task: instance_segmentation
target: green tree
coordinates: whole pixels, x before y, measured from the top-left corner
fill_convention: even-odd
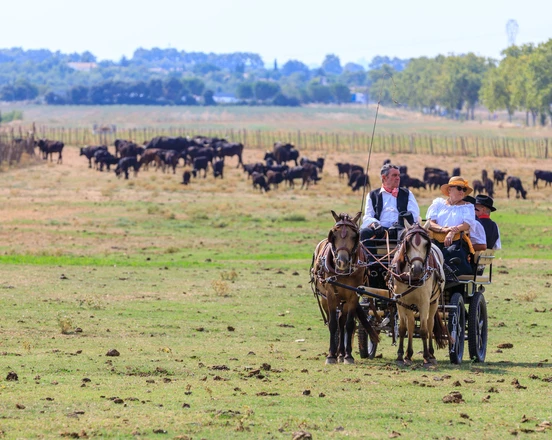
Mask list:
[[[335,75],[339,75],[342,73],[343,69],[341,65],[339,57],[333,54],[327,54],[321,66],[325,73]]]
[[[214,93],[212,90],[208,89],[203,93],[203,97],[204,105],[207,106],[214,106],[216,105],[216,101],[214,99]]]
[[[240,99],[246,100],[251,99],[254,97],[253,85],[251,83],[243,82],[244,83],[239,83],[237,87],[236,94],[237,98]]]
[[[185,92],[182,82],[176,77],[170,77],[163,85],[163,96],[169,101],[176,104],[181,104],[181,99]]]
[[[274,82],[264,81],[258,81],[254,83],[253,88],[256,99],[262,101],[266,101],[270,99],[274,98],[277,93],[280,92],[280,85]]]
[[[70,89],[69,94],[69,99],[72,104],[78,105],[89,104],[89,88],[85,86],[80,85],[74,87]]]
[[[203,80],[199,78],[195,77],[193,78],[185,78],[182,80],[183,88],[188,91],[193,95],[197,96],[201,96],[205,88],[205,84]]]
[[[332,92],[329,86],[323,85],[316,81],[314,81],[309,84],[308,89],[309,97],[312,102],[324,103],[328,103],[332,102],[333,97]]]
[[[339,83],[335,83],[330,85],[331,92],[334,100],[339,104],[349,102],[351,101],[351,93],[349,87],[343,84]]]

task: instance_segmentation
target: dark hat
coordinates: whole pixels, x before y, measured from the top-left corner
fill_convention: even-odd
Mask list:
[[[492,213],[493,212],[497,210],[494,208],[493,203],[494,203],[493,198],[489,197],[490,196],[480,194],[476,196],[475,203],[476,204],[482,205],[490,209]]]
[[[463,198],[463,201],[473,204],[475,204],[476,203],[476,199],[474,197],[470,196],[467,196]]]

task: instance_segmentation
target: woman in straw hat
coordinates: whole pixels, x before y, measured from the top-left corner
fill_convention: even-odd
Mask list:
[[[463,200],[465,196],[469,195],[473,190],[469,185],[468,181],[459,176],[455,176],[450,179],[448,183],[441,186],[441,191],[446,198],[438,198],[433,201],[427,212],[426,217],[430,222],[429,228],[432,233],[433,238],[437,245],[442,249],[446,261],[447,259],[447,249],[455,243],[460,243],[459,240],[463,238],[469,250],[470,255],[474,253],[473,247],[469,238],[469,234],[477,233],[474,205]],[[477,243],[485,243],[485,237],[477,237]]]

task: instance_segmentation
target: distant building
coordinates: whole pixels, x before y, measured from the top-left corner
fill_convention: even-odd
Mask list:
[[[95,68],[97,68],[97,63],[93,62],[69,62],[68,65],[71,68],[78,71],[82,71],[87,72]]]
[[[352,93],[351,96],[351,102],[361,104],[366,104],[367,102],[367,97],[365,93]]]
[[[215,93],[213,96],[213,100],[218,103],[225,104],[231,104],[238,103],[239,99],[236,98],[234,94],[228,93]]]

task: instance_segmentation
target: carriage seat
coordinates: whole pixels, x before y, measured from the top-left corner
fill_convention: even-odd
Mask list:
[[[476,251],[474,255],[474,268],[475,266],[474,274],[464,275],[460,275],[457,277],[459,283],[466,284],[472,283],[477,284],[491,284],[492,280],[492,265],[494,258],[494,249],[488,249],[483,251]]]

